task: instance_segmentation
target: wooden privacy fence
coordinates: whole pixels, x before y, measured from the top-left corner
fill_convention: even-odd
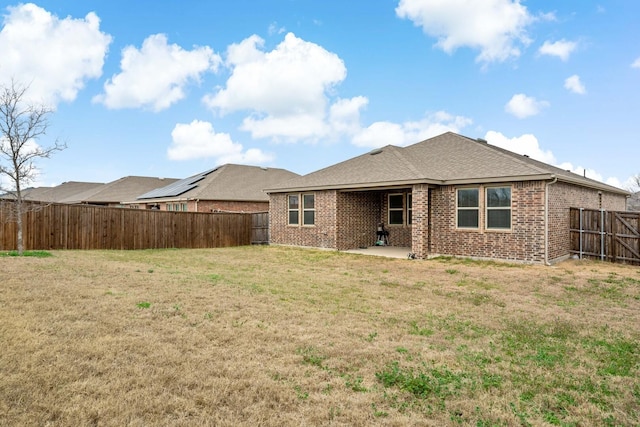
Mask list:
[[[595,258],[608,261],[632,264],[640,264],[640,212],[625,212],[597,210],[578,208],[570,208],[570,223],[571,253],[576,254],[581,258]]]
[[[23,240],[25,250],[69,249],[142,249],[165,248],[209,248],[248,245],[252,243],[252,213],[209,213],[175,212],[89,206],[81,205],[47,204],[49,205],[33,205],[23,216]],[[17,248],[17,225],[11,219],[5,205],[5,209],[0,209],[0,250],[13,250]]]
[[[252,213],[252,244],[269,244],[269,212],[261,212],[259,213]]]

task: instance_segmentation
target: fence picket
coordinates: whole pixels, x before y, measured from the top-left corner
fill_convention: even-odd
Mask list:
[[[582,258],[595,258],[615,262],[640,265],[640,212],[623,212],[578,208],[571,208],[570,217],[570,229],[571,253],[575,254]]]
[[[167,248],[209,248],[248,245],[255,241],[252,230],[252,213],[214,213],[172,212],[80,205],[50,204],[43,205],[32,204],[33,209],[29,209],[23,216],[23,241],[26,250],[81,249],[144,249]],[[0,250],[15,250],[17,246],[17,226],[11,217],[10,202],[0,202]]]

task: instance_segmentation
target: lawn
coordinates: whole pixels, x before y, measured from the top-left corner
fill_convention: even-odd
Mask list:
[[[599,262],[569,261],[550,267],[441,258],[427,261],[383,258],[326,251],[269,246],[254,246],[227,249],[119,251],[52,251],[50,257],[0,257],[0,426],[54,425],[59,426],[263,426],[374,425],[579,426],[594,425],[631,426],[640,425],[640,268]]]

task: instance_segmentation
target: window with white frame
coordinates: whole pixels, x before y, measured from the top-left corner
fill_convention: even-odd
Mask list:
[[[511,187],[491,187],[486,189],[486,229],[511,229]]]
[[[408,193],[407,196],[406,203],[407,201],[406,211],[407,209],[407,224],[412,224],[412,193]]]
[[[461,188],[457,190],[457,200],[456,204],[457,210],[457,228],[468,228],[477,229],[479,226],[479,188]]]
[[[299,210],[300,206],[299,199],[299,195],[296,194],[292,195],[288,195],[288,225],[299,225],[300,221],[299,220]]]
[[[314,194],[302,194],[303,225],[315,225],[315,198]]]
[[[315,225],[315,194],[290,194],[288,197],[288,225],[298,225],[308,226]]]
[[[388,194],[388,225],[404,225],[404,213],[403,194]]]

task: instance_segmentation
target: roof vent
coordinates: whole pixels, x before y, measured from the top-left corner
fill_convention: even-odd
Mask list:
[[[371,155],[376,155],[382,153],[383,150],[381,149],[375,149],[368,153]]]
[[[263,166],[262,165],[261,169],[266,171],[269,169],[267,167]]]
[[[486,144],[487,142],[487,140],[482,138],[477,138],[477,142],[484,143]]]
[[[527,154],[523,154],[524,157],[528,158],[531,157]]]

